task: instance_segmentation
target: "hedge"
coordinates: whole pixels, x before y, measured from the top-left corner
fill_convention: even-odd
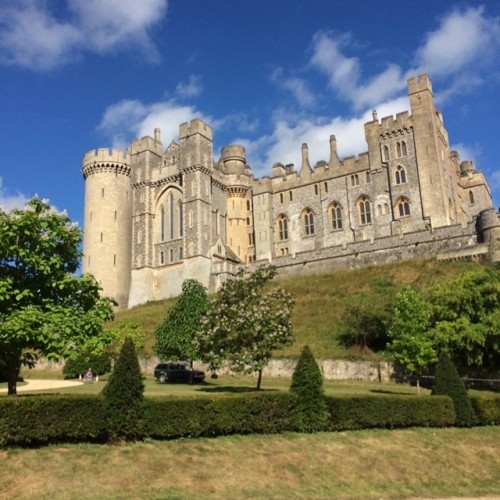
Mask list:
[[[330,420],[327,427],[327,431],[337,431],[373,428],[401,428],[414,426],[427,427],[440,427],[453,425],[455,418],[455,412],[452,400],[447,396],[423,397],[393,396],[376,397],[370,396],[354,396],[350,397],[327,397],[326,401],[330,412]]]
[[[170,439],[185,437],[213,436],[262,433],[269,434],[301,430],[300,407],[297,397],[288,393],[263,394],[221,398],[185,399],[146,398],[144,404],[144,417],[141,422],[140,432],[143,438]],[[101,396],[37,395],[12,397],[0,397],[0,446],[31,446],[60,442],[105,442],[110,437],[105,423],[104,401]],[[373,428],[438,427],[453,425],[455,417],[452,399],[442,396],[429,397],[393,396],[355,396],[351,397],[325,397],[330,416],[324,431],[341,431]],[[500,424],[500,397],[472,397],[471,401],[482,425]]]
[[[297,402],[295,398],[287,394],[275,394],[271,395],[260,395],[214,399],[168,400],[164,398],[146,399],[146,405],[143,432],[145,436],[158,439],[169,439],[181,437],[216,436],[234,434],[275,433],[298,430],[297,409]]]
[[[487,397],[481,396],[470,396],[469,398],[474,409],[479,425],[500,425],[500,397],[491,396]]]
[[[36,395],[0,398],[0,446],[19,445],[35,445],[58,442],[104,441],[107,433],[105,423],[102,398],[94,396],[64,396],[56,395]]]

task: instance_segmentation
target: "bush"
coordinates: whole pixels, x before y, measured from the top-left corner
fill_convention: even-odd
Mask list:
[[[328,419],[328,411],[324,400],[323,378],[320,369],[309,347],[305,346],[302,351],[296,367],[293,373],[290,391],[297,399],[301,418],[300,430],[307,432],[311,432],[323,430]]]
[[[100,355],[76,355],[75,357],[71,357],[66,360],[63,370],[64,378],[69,379],[78,378],[80,374],[82,376],[91,368],[93,373],[100,376],[111,371],[111,357],[107,354],[104,353]]]
[[[234,434],[275,433],[298,430],[296,398],[286,394],[260,395],[214,399],[168,400],[164,398],[146,399],[143,431],[145,436],[158,439],[170,439],[184,437],[211,437]]]
[[[327,397],[326,401],[330,414],[330,419],[327,427],[327,431],[338,431],[377,428],[402,428],[415,426],[424,427],[439,427],[453,425],[456,417],[452,400],[448,397],[412,397],[395,395],[382,397],[364,396],[342,397]]]
[[[106,425],[102,398],[93,396],[30,395],[16,397],[0,398],[0,446],[24,446],[37,445],[58,442],[75,442],[96,441],[101,442],[106,439]]]
[[[436,369],[435,378],[435,383],[431,395],[447,395],[453,400],[456,416],[455,424],[459,426],[470,427],[476,423],[476,415],[469,399],[463,382],[460,378],[458,373],[448,353],[442,350]]]
[[[500,424],[500,396],[473,396],[469,398],[476,415],[477,421],[480,425],[496,425]]]
[[[137,355],[132,339],[128,337],[124,343],[108,382],[103,391],[109,435],[111,441],[126,440],[135,440],[142,436],[140,428],[144,410],[143,401],[144,385],[141,374]]]
[[[212,399],[183,399],[147,398],[144,402],[142,424],[134,437],[161,439],[193,438],[202,436],[209,437],[236,434],[268,434],[301,431],[303,423],[301,410],[297,396],[285,393],[276,393]],[[28,446],[51,443],[101,441],[116,439],[116,429],[108,427],[104,398],[93,396],[42,395],[11,398],[0,398],[0,446]],[[455,418],[453,403],[449,397],[367,396],[351,397],[328,397],[323,400],[330,416],[323,428],[328,431],[340,431],[375,428],[438,427],[453,425]],[[472,398],[483,409],[484,417],[481,422],[488,425],[499,421],[500,398]]]

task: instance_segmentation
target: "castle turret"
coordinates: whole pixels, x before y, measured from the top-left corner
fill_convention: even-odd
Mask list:
[[[227,232],[228,244],[235,254],[244,262],[247,260],[249,243],[248,238],[248,203],[249,205],[248,194],[250,185],[246,162],[245,151],[244,147],[237,145],[230,145],[222,149],[221,154],[221,158],[224,165],[224,169],[230,180],[227,187]]]
[[[113,298],[118,304],[119,308],[127,308],[130,281],[131,259],[131,228],[130,224],[132,200],[130,189],[130,157],[128,152],[116,149],[99,149],[88,152],[84,157],[82,172],[85,179],[85,192],[84,239],[82,269],[84,273],[92,274],[102,286],[104,295]]]
[[[456,177],[455,168],[450,160],[448,135],[443,123],[441,114],[436,110],[431,83],[427,75],[423,74],[416,78],[408,78],[408,90],[410,101],[415,142],[415,150],[418,163],[423,216],[430,219],[432,226],[436,227],[448,225],[457,222],[456,208],[455,203],[456,196],[452,179]]]
[[[185,237],[185,259],[209,259],[212,240],[212,219],[211,215],[212,193],[213,155],[212,132],[211,127],[200,119],[195,119],[191,121],[181,124],[179,130],[179,145],[182,153],[180,159],[180,166],[183,177],[184,194],[183,203],[183,209],[188,226],[194,230],[188,232]]]

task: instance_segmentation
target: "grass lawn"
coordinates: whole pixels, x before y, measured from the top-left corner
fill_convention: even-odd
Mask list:
[[[225,375],[215,379],[209,379],[202,384],[193,384],[167,383],[163,384],[159,383],[151,376],[145,376],[145,396],[185,397],[226,396],[255,392],[256,378],[249,376],[233,376]],[[365,395],[369,394],[376,395],[399,394],[416,395],[416,388],[405,384],[397,384],[393,383],[381,384],[377,382],[355,381],[324,381],[324,387],[326,395],[343,395],[356,394]],[[106,384],[107,375],[97,384],[83,384],[79,386],[61,389],[44,390],[43,393],[84,394],[99,394]],[[262,384],[262,392],[271,391],[288,391],[291,382],[289,378],[264,378]],[[427,390],[421,388],[421,395],[430,394]],[[6,384],[0,384],[0,389],[6,387]],[[32,391],[37,393],[41,391]]]
[[[12,449],[0,451],[0,498],[36,499],[126,499],[133,498],[162,499],[250,499],[399,498],[429,498],[495,496],[500,490],[500,427],[481,427],[470,429],[438,429],[376,430],[334,433],[233,436],[221,438],[138,443],[115,446],[85,444],[52,446],[36,449]]]

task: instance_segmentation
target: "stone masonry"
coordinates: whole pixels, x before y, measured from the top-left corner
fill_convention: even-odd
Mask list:
[[[122,308],[178,295],[184,279],[195,278],[213,292],[241,267],[251,270],[264,263],[273,263],[283,275],[319,273],[335,269],[417,258],[500,260],[500,214],[493,210],[489,185],[471,161],[461,161],[456,151],[451,150],[442,115],[435,107],[431,83],[426,74],[407,80],[411,111],[379,119],[375,110],[371,121],[364,125],[368,150],[355,157],[338,158],[336,136],[330,136],[330,158],[310,166],[307,143],[302,145],[302,163],[297,171],[293,165],[273,164],[271,177],[256,179],[246,161],[244,148],[236,144],[223,147],[220,158],[213,158],[212,127],[198,119],[180,125],[178,142],[174,140],[165,149],[158,128],[153,136],[133,141],[125,151],[100,149],[88,152],[84,157],[85,199],[83,272],[93,274],[101,284],[105,294],[114,298]]]

